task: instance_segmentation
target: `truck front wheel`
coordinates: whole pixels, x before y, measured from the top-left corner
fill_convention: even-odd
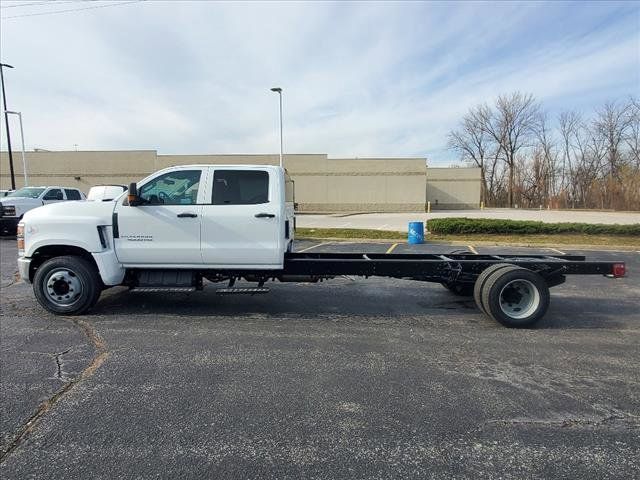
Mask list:
[[[91,262],[79,256],[61,256],[49,259],[37,268],[33,282],[34,293],[41,306],[52,313],[67,315],[80,315],[96,304],[101,292],[101,281],[97,270]]]

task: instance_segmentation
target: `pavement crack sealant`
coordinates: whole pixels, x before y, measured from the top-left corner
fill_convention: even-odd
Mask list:
[[[53,396],[41,403],[36,411],[18,430],[11,441],[6,445],[0,446],[0,464],[4,462],[11,453],[22,444],[29,434],[35,427],[43,416],[67,393],[80,383],[92,375],[99,368],[109,355],[106,343],[89,323],[83,320],[68,319],[73,323],[80,328],[93,346],[95,350],[94,357],[88,366],[76,377],[65,383]],[[59,357],[70,351],[68,350],[54,355],[58,366],[58,374],[62,375],[62,367]],[[64,377],[58,376],[59,379]]]

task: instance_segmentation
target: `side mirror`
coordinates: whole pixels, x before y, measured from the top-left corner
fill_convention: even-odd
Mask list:
[[[136,206],[140,204],[140,199],[138,196],[136,183],[131,183],[128,190],[128,202],[130,206]]]

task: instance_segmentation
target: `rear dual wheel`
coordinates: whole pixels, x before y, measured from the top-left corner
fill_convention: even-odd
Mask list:
[[[508,327],[522,328],[531,326],[543,317],[547,310],[550,302],[549,288],[545,280],[535,272],[508,264],[500,264],[490,267],[491,271],[486,270],[478,278],[476,282],[474,296],[480,309],[495,320]]]

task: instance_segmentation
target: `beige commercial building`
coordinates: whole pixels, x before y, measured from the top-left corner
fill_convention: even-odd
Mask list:
[[[478,208],[480,199],[480,170],[472,168],[428,168],[425,158],[330,158],[325,154],[285,154],[284,164],[295,183],[296,201],[300,212],[415,212],[424,211],[429,200],[432,208]],[[138,180],[159,169],[174,165],[189,164],[278,164],[278,155],[159,155],[153,150],[138,151],[45,151],[27,152],[27,170],[30,185],[54,185],[78,187],[86,192],[92,186],[98,184],[126,184]],[[0,185],[3,190],[10,187],[8,154],[0,151]],[[21,153],[14,152],[16,187],[24,185]]]
[[[469,209],[478,208],[481,195],[481,168],[427,168],[426,200],[430,203],[432,209]]]

